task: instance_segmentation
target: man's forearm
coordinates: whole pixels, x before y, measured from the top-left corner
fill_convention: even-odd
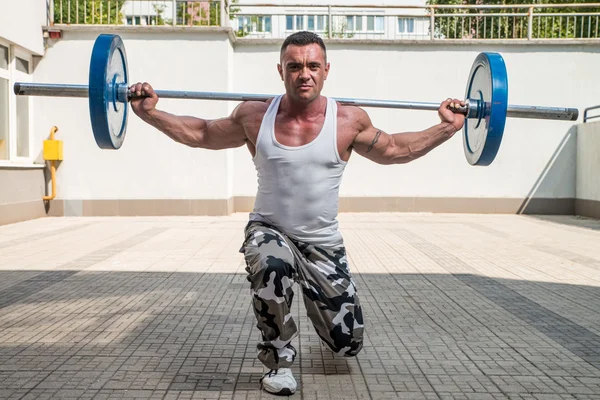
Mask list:
[[[421,157],[447,140],[452,137],[457,130],[451,123],[441,123],[423,131],[417,132],[395,134],[393,136],[398,153],[395,157],[397,163],[404,163],[415,159]]]
[[[184,116],[179,116],[158,110],[154,110],[148,113],[140,115],[141,119],[162,132],[175,141],[190,146],[195,146],[200,143],[202,134],[206,129],[206,121],[196,118]]]

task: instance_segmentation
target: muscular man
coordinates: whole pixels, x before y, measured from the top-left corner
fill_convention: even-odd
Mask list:
[[[247,146],[257,169],[258,189],[254,209],[245,228],[245,239],[240,250],[244,255],[252,294],[252,304],[261,338],[258,344],[258,358],[269,370],[261,380],[263,388],[270,393],[291,395],[296,391],[296,382],[290,369],[297,353],[291,342],[297,336],[297,328],[290,312],[294,293],[292,289],[294,281],[299,284],[308,316],[323,343],[335,353],[345,356],[355,356],[362,349],[364,322],[356,288],[347,260],[344,244],[337,222],[339,187],[345,167],[353,151],[379,164],[406,163],[424,155],[453,136],[464,125],[464,116],[451,110],[464,105],[462,100],[448,99],[441,103],[438,112],[441,122],[423,131],[389,134],[373,126],[367,113],[359,107],[339,105],[333,100],[320,95],[330,69],[323,41],[315,34],[308,32],[297,32],[286,38],[281,48],[278,70],[285,87],[285,93],[266,102],[248,101],[239,104],[229,117],[211,120],[173,115],[156,109],[158,98],[149,83],[136,83],[129,90],[145,97],[131,101],[132,108],[139,117],[176,141],[185,145],[213,150]]]

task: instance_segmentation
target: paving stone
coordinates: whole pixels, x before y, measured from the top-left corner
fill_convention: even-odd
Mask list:
[[[366,322],[364,349],[355,359],[333,355],[321,342],[307,316],[300,296],[295,297],[292,313],[300,332],[294,343],[299,351],[293,370],[299,385],[296,397],[306,399],[583,399],[600,399],[600,222],[580,218],[511,215],[375,214],[341,214],[340,222]],[[239,214],[226,217],[159,217],[47,218],[0,227],[0,399],[276,399],[259,388],[259,379],[266,370],[256,358],[256,342],[260,339],[250,302],[242,255],[238,252],[247,215]]]

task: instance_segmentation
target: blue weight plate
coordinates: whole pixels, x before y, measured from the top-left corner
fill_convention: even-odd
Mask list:
[[[470,118],[465,121],[463,140],[465,156],[470,164],[485,166],[491,164],[497,154],[503,135],[507,113],[508,93],[508,83],[506,67],[502,55],[495,53],[479,53],[474,62],[469,77],[465,97],[482,102],[482,111],[480,116],[476,118]]]
[[[92,128],[97,145],[104,149],[120,149],[124,140],[126,131],[128,115],[128,103],[118,102],[117,97],[117,89],[119,84],[128,82],[128,65],[124,45],[120,37],[116,35],[102,34],[96,39],[91,56],[89,80],[89,104]]]

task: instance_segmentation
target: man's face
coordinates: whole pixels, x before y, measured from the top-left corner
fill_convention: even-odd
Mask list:
[[[287,95],[298,101],[305,102],[309,102],[319,97],[321,91],[329,71],[329,65],[326,61],[323,49],[317,44],[310,44],[305,46],[290,45],[286,48],[281,56],[281,62],[278,66],[278,70],[286,88]]]

